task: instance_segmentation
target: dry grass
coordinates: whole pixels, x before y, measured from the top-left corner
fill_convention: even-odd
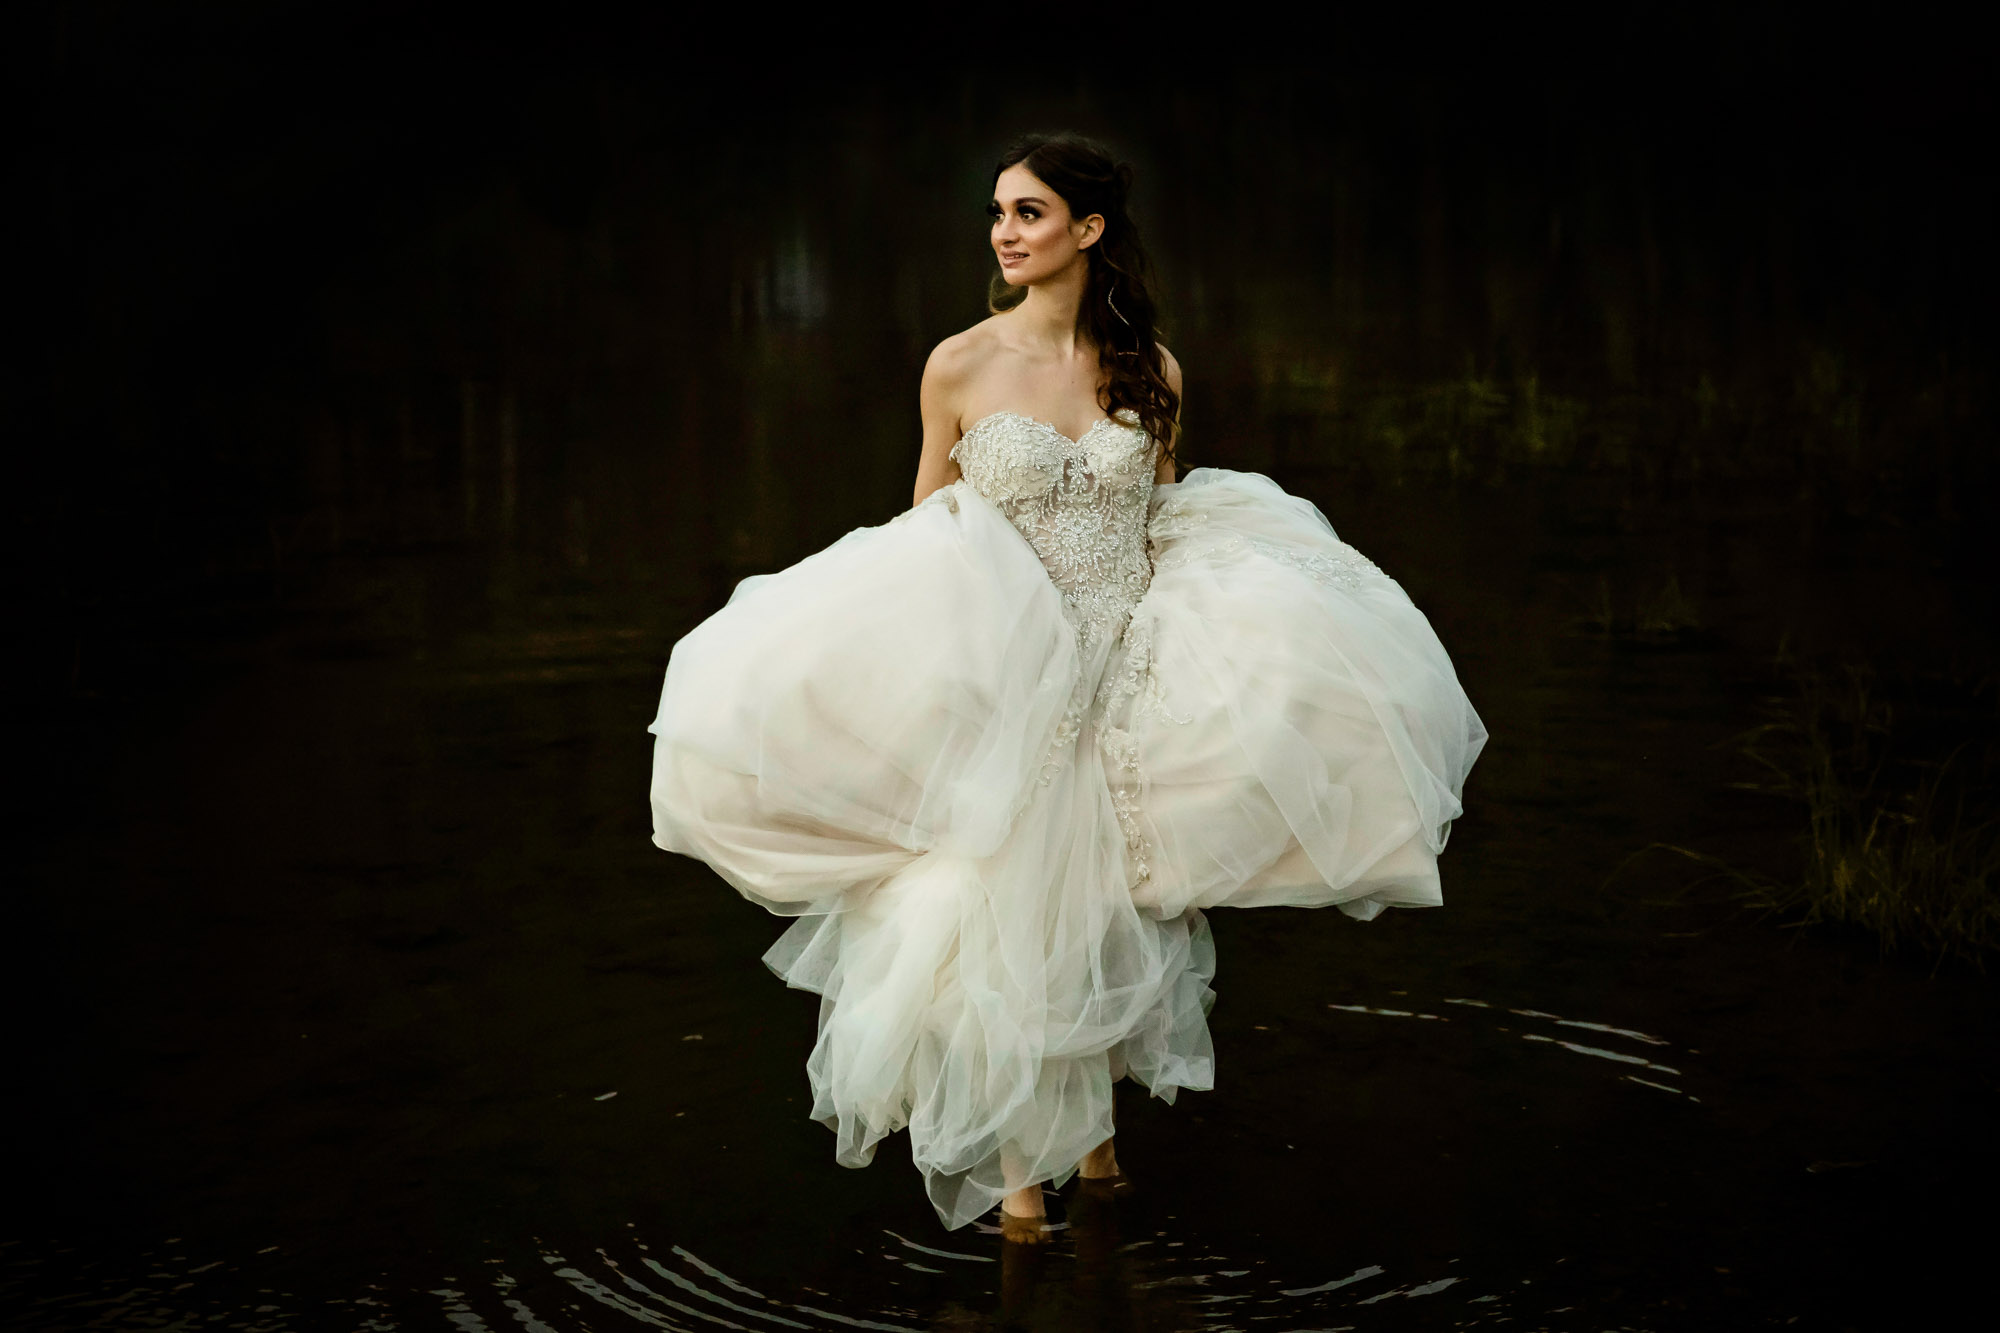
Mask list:
[[[1803,925],[1826,922],[1858,926],[1872,933],[1886,950],[1907,949],[1937,958],[1962,957],[1979,965],[2000,950],[2000,790],[1990,677],[1941,706],[1897,708],[1875,694],[1866,672],[1851,670],[1835,675],[1801,671],[1798,691],[1783,704],[1782,716],[1742,737],[1741,750],[1759,769],[1760,779],[1741,785],[1794,800],[1803,808],[1802,867],[1796,881],[1742,871],[1703,853],[1680,847],[1665,848],[1701,862],[1735,882],[1748,903]]]

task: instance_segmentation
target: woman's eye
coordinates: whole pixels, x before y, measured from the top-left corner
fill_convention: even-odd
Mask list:
[[[1020,213],[1024,220],[1032,220],[1039,217],[1039,211],[1032,208],[1023,208]]]

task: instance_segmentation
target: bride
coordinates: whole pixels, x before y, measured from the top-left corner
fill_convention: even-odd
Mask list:
[[[1213,949],[1203,907],[1331,904],[1356,917],[1441,902],[1436,862],[1485,733],[1432,629],[1398,584],[1338,538],[1317,509],[1258,475],[1202,467],[1175,481],[1181,367],[1156,339],[1145,255],[1126,207],[1132,172],[1092,142],[1067,134],[1019,141],[999,161],[988,211],[999,273],[990,317],[934,349],[919,390],[924,438],[912,509],[775,574],[744,579],[726,606],[674,646],[657,719],[651,798],[657,845],[704,860],[748,899],[795,921],[764,958],[784,981],[822,995],[818,1041],[808,1063],[816,1117],[835,1131],[841,1164],[867,1165],[880,1138],[903,1127],[940,1219],[955,1228],[999,1206],[1002,1234],[1030,1244],[1045,1238],[1043,1186],[1125,1189],[1113,1145],[1113,1083],[1129,1077],[1163,1098],[1213,1086]]]

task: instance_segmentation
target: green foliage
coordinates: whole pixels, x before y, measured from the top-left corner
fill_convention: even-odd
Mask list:
[[[1362,452],[1422,475],[1441,472],[1455,478],[1472,477],[1509,464],[1568,466],[1582,459],[1591,415],[1584,400],[1549,391],[1534,374],[1513,382],[1471,372],[1461,377],[1374,394],[1359,417]]]
[[[1622,637],[1641,642],[1665,642],[1681,639],[1702,629],[1704,623],[1701,605],[1682,588],[1678,575],[1670,573],[1656,591],[1615,598],[1610,577],[1601,573],[1571,624],[1578,630],[1598,635]]]
[[[1864,378],[1853,356],[1808,339],[1764,373],[1731,375],[1726,369],[1690,367],[1643,384],[1621,384],[1603,378],[1559,379],[1528,366],[1511,372],[1470,362],[1460,375],[1424,381],[1390,381],[1343,369],[1340,356],[1276,351],[1251,374],[1265,413],[1314,422],[1313,444],[1286,454],[1287,465],[1358,467],[1393,483],[1447,480],[1478,483],[1542,469],[1624,476],[1642,487],[1669,488],[1752,479],[1799,487],[1811,511],[1861,513],[1900,509],[1919,515],[1957,520],[1985,507],[1996,492],[1989,374],[1942,363],[1916,374],[1885,371]]]

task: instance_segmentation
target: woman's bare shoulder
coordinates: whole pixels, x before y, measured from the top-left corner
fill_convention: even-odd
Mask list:
[[[1178,361],[1164,343],[1156,344],[1162,356],[1165,377],[1169,385],[1176,394],[1182,393],[1183,379],[1181,367]]]
[[[986,373],[999,347],[989,319],[942,340],[934,347],[926,361],[920,387],[920,405],[926,424],[927,439],[934,435],[956,439],[965,402]]]
[[[1000,317],[993,316],[960,332],[945,338],[934,347],[926,362],[925,377],[958,382],[968,379],[990,362],[1000,349],[1000,342],[995,325]]]

